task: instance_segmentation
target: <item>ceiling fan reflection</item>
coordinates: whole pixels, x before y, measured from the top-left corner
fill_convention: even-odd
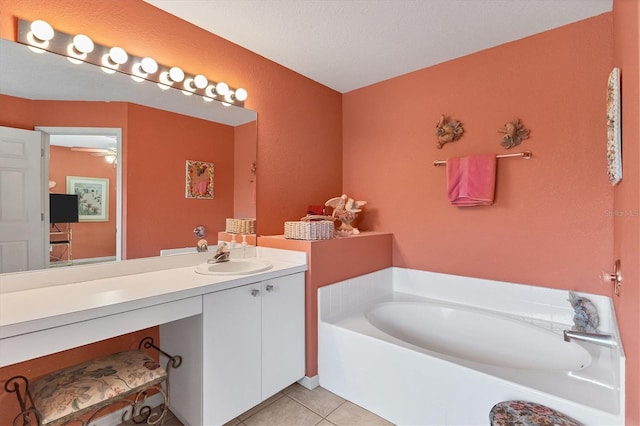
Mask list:
[[[107,162],[111,164],[117,164],[117,150],[110,148],[97,148],[75,147],[71,147],[70,150],[77,152],[86,152],[91,154],[89,155],[100,157],[104,157]]]

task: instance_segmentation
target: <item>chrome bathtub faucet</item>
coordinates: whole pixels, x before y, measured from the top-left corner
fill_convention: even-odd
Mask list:
[[[563,330],[564,341],[569,342],[572,340],[577,340],[595,344],[608,347],[616,347],[617,343],[614,339],[612,335],[601,334],[597,333],[592,333],[582,332],[571,330]]]

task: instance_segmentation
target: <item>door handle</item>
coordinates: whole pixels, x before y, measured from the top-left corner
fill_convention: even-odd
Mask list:
[[[275,287],[271,284],[267,284],[265,288],[267,292],[273,292],[274,288]]]
[[[256,297],[260,294],[260,290],[256,289],[252,289],[251,291],[251,295],[254,297]]]

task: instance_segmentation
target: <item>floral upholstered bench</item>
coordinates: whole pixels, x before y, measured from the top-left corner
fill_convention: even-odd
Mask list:
[[[122,416],[123,422],[132,418],[135,423],[163,424],[168,409],[169,395],[169,371],[180,366],[182,360],[180,356],[170,356],[162,351],[153,344],[153,339],[147,337],[140,342],[139,349],[121,352],[61,369],[31,382],[23,376],[17,376],[10,379],[5,383],[5,391],[16,393],[21,412],[15,417],[13,424],[33,424],[32,418],[39,425],[55,426],[72,423],[84,425],[89,425],[105,408],[119,405],[127,407]],[[151,408],[144,403],[152,390],[161,393],[163,400],[161,411],[152,413]],[[165,368],[140,349],[144,348],[155,348],[169,358]]]
[[[527,401],[514,400],[500,402],[494,405],[489,415],[491,426],[512,426],[516,425],[523,426],[542,426],[546,425],[561,426],[583,426],[578,421],[558,411],[552,409],[543,405]]]

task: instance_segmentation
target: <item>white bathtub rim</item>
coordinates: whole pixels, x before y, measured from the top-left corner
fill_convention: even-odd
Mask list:
[[[481,303],[489,310],[503,313],[519,315],[522,307],[518,302],[526,301],[531,309],[536,306],[536,318],[572,325],[574,312],[568,300],[569,296],[569,290],[560,289],[534,285],[494,280],[398,267],[389,267],[392,281],[392,292],[410,294],[427,298],[460,304]],[[600,315],[600,333],[614,334],[619,343],[619,333],[612,299],[606,296],[575,290],[577,294],[589,298],[596,306]],[[489,297],[486,296],[495,288],[496,292]],[[552,314],[548,313],[550,309],[556,311]],[[563,314],[557,315],[559,309]]]

